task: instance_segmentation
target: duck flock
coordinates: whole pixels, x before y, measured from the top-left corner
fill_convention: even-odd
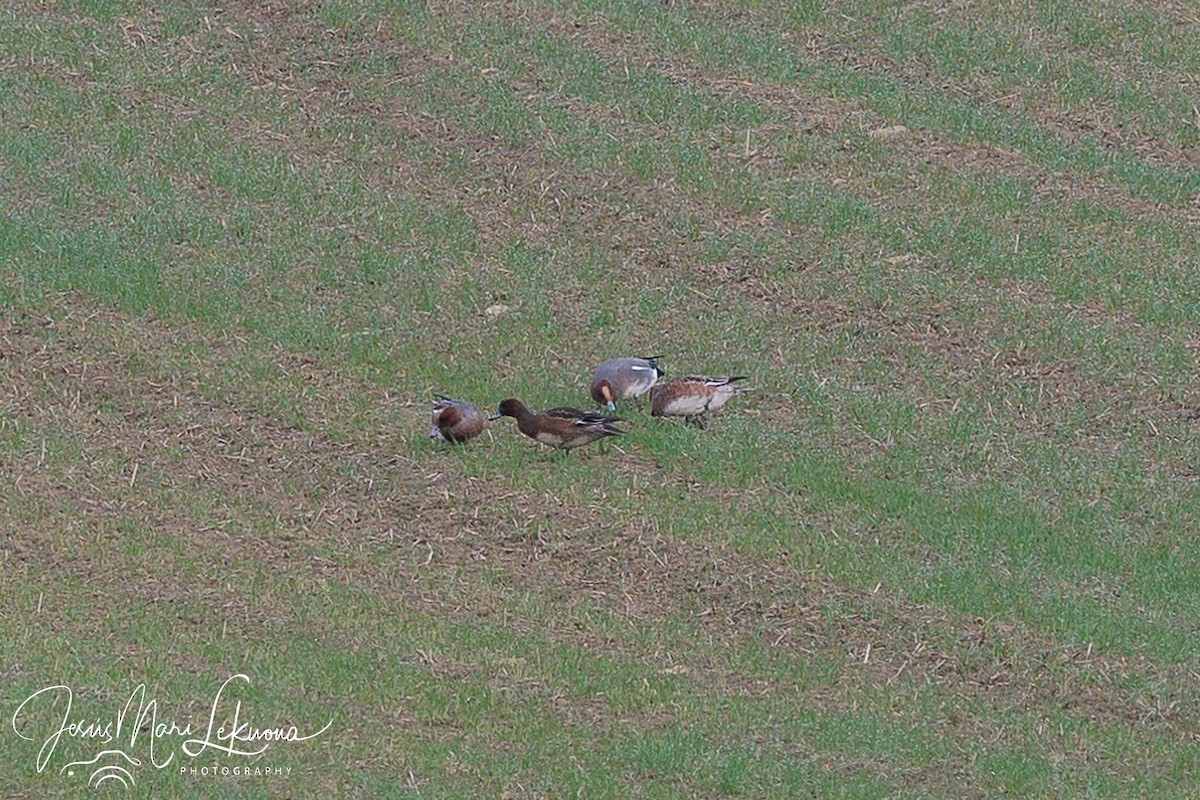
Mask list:
[[[708,414],[718,411],[733,395],[754,390],[738,383],[747,376],[687,376],[659,382],[666,375],[658,366],[656,357],[620,357],[603,361],[592,373],[590,391],[593,400],[610,412],[615,412],[618,400],[638,400],[649,392],[651,415],[657,417],[683,416],[687,422],[705,428]],[[496,413],[486,418],[469,402],[439,395],[432,411],[431,438],[462,444],[481,434],[487,421],[507,416],[515,418],[519,432],[543,444],[568,452],[603,438],[625,433],[615,425],[623,418],[566,406],[535,413],[516,398],[508,398],[499,403]]]

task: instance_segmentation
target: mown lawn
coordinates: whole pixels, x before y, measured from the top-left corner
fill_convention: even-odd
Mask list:
[[[1183,4],[1161,2],[882,3],[600,0],[234,3],[14,2],[0,10],[0,578],[0,796],[550,798],[1194,797],[1200,767],[1198,430],[1200,426],[1200,121],[1195,106],[1200,30]],[[749,374],[759,392],[735,399],[704,432],[626,406],[628,436],[566,457],[544,452],[505,418],[463,449],[428,441],[428,407],[437,392],[493,408],[501,398],[586,406],[589,367],[613,355],[650,355],[670,373]],[[321,735],[273,745],[258,761],[213,752],[135,769],[130,789],[58,771],[99,752],[100,738],[65,734],[40,774],[37,753],[63,712],[44,703],[13,721],[25,697],[59,683],[75,690],[70,721],[111,720],[141,683],[163,719],[206,723],[216,689],[241,672],[242,721]],[[271,778],[179,775],[179,765],[289,769]]]

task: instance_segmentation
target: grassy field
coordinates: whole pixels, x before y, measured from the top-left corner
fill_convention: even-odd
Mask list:
[[[36,756],[62,709],[29,710],[21,739],[12,718],[25,697],[55,683],[75,690],[72,720],[109,720],[142,683],[163,717],[204,722],[222,681],[243,672],[243,719],[320,736],[276,744],[258,761],[215,753],[139,769],[128,792],[109,781],[95,793],[136,797],[667,798],[1195,797],[1200,766],[1200,504],[1197,491],[1200,417],[1200,18],[1184,3],[1067,0],[893,4],[876,0],[593,0],[157,3],[13,0],[0,9],[0,712],[0,797],[88,797],[85,778],[58,769],[97,752],[99,740],[66,734],[41,774]],[[492,407],[500,398],[585,406],[588,369],[608,356],[655,354],[670,375],[746,373],[761,391],[735,400],[704,432],[627,407],[627,437],[565,458],[545,453],[505,418],[463,449],[426,439],[434,392]],[[180,776],[178,765],[290,768],[271,778]]]

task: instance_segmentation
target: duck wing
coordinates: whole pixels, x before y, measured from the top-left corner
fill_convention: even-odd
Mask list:
[[[617,435],[625,433],[613,425],[624,420],[620,417],[610,416],[593,411],[586,411],[571,407],[556,407],[541,413],[552,419],[567,421],[576,426],[584,428],[597,428]]]

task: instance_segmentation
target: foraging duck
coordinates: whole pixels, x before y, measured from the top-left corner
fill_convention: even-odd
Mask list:
[[[590,395],[596,403],[606,405],[609,411],[616,411],[615,401],[621,399],[636,399],[648,392],[665,373],[656,363],[657,356],[643,358],[623,357],[610,359],[603,362],[594,369],[590,385]]]
[[[451,443],[463,443],[477,436],[483,431],[485,419],[472,403],[437,395],[437,401],[433,407],[431,417],[432,425],[429,435],[431,439],[443,438]]]
[[[706,425],[706,414],[719,410],[733,395],[755,390],[751,387],[732,385],[737,381],[744,380],[746,376],[687,376],[673,379],[654,386],[650,394],[652,416],[684,416],[687,422],[696,424],[703,429]]]
[[[496,413],[488,419],[495,420],[503,416],[515,417],[520,432],[546,445],[566,451],[588,444],[604,437],[621,435],[625,432],[613,425],[621,419],[568,407],[558,407],[536,414],[528,409],[522,402],[513,397],[500,402]]]

